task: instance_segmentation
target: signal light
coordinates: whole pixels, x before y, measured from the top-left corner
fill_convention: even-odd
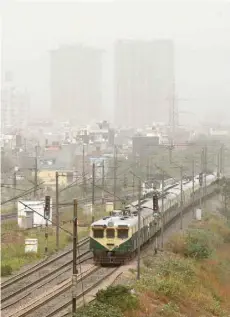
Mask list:
[[[158,211],[158,196],[156,192],[153,196],[153,209],[154,211]]]
[[[45,196],[45,206],[44,210],[45,218],[48,219],[49,219],[50,215],[50,196]]]

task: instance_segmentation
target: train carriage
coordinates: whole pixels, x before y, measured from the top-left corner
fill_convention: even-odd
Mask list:
[[[92,222],[90,233],[90,248],[93,253],[95,263],[103,265],[108,264],[123,264],[135,256],[138,246],[138,215],[137,217],[138,202],[137,201],[127,206],[126,212],[113,212],[111,216],[107,216],[93,223]],[[142,200],[141,204],[140,225],[141,229],[140,236],[140,244],[142,246],[154,237],[161,227],[161,222],[163,218],[164,223],[168,223],[178,215],[181,199],[180,183],[178,183],[164,193],[164,218],[161,217],[162,211],[162,198],[159,197],[158,207],[159,206],[158,212],[153,212],[153,203],[152,198]],[[193,181],[183,181],[183,205],[188,206],[191,202],[193,191]],[[201,192],[198,178],[195,176],[194,187],[195,199],[198,199]],[[213,184],[216,180],[216,175],[207,175],[206,181],[207,187]]]

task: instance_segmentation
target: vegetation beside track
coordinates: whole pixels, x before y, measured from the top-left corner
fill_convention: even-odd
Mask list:
[[[18,228],[17,222],[14,220],[9,220],[2,223],[1,229],[1,240],[2,244],[1,257],[1,276],[5,276],[9,275],[13,272],[19,270],[23,266],[37,261],[48,255],[53,254],[56,250],[56,227],[48,227],[48,253],[45,255],[45,247],[46,243],[45,234],[45,228],[43,227],[36,228],[25,230]],[[79,212],[79,223],[85,225],[78,228],[78,238],[79,240],[89,234],[89,225],[91,220],[91,216],[84,215],[81,209]],[[73,212],[71,208],[60,214],[60,226],[71,233],[73,226],[71,220],[73,216]],[[38,238],[38,250],[37,254],[29,253],[25,254],[25,238]],[[72,243],[72,235],[60,229],[60,250]],[[96,216],[100,217],[102,212],[98,211]]]
[[[136,272],[130,269],[128,281],[129,287],[118,285],[107,289],[98,293],[95,301],[80,311],[82,316],[87,317],[107,316],[114,317],[142,317],[146,316],[157,317],[186,317],[191,316],[195,317],[208,316],[230,317],[230,225],[226,218],[216,214],[205,214],[201,222],[194,222],[185,233],[179,233],[173,236],[168,243],[164,252],[159,252],[155,257],[152,251],[142,258],[141,279],[135,282]]]

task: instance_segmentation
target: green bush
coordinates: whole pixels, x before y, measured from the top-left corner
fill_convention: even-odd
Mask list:
[[[84,307],[78,310],[76,317],[78,316],[85,317],[122,317],[123,315],[121,311],[118,307],[116,307],[100,302],[97,301]]]
[[[101,290],[97,293],[96,297],[99,302],[104,303],[111,305],[115,307],[120,307],[121,311],[130,310],[134,309],[138,307],[138,300],[136,296],[131,294],[130,289],[129,287],[121,285],[116,285],[118,286],[110,286],[105,290]]]
[[[12,274],[12,267],[9,265],[2,265],[1,268],[1,276],[7,276]]]
[[[184,255],[188,257],[190,257],[198,259],[202,259],[207,258],[212,254],[213,250],[212,244],[213,238],[210,233],[205,231],[201,229],[193,229],[188,232],[188,233],[186,237],[186,246],[184,251]]]

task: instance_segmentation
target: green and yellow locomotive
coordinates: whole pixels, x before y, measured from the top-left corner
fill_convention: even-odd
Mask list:
[[[90,237],[90,248],[93,253],[95,263],[104,265],[109,264],[123,264],[135,256],[138,246],[138,219],[137,212],[138,206],[137,201],[128,206],[125,214],[121,211],[115,211],[109,216],[107,216],[91,224]],[[161,212],[162,196],[159,200],[158,208],[157,212],[153,211],[153,198],[143,200],[141,204],[140,217],[140,245],[142,246],[150,241],[160,229],[162,221],[166,224],[176,217],[180,214],[180,204],[182,203],[185,209],[191,205],[193,194],[194,196],[194,202],[197,201],[202,193],[202,189],[199,184],[199,177],[195,176],[194,181],[183,181],[183,192],[181,196],[181,187],[178,183],[173,186],[164,193],[163,192],[164,212],[164,217],[161,217]],[[206,175],[207,190],[207,194],[211,194],[213,190],[212,185],[216,186],[215,183],[217,178],[214,174]]]

